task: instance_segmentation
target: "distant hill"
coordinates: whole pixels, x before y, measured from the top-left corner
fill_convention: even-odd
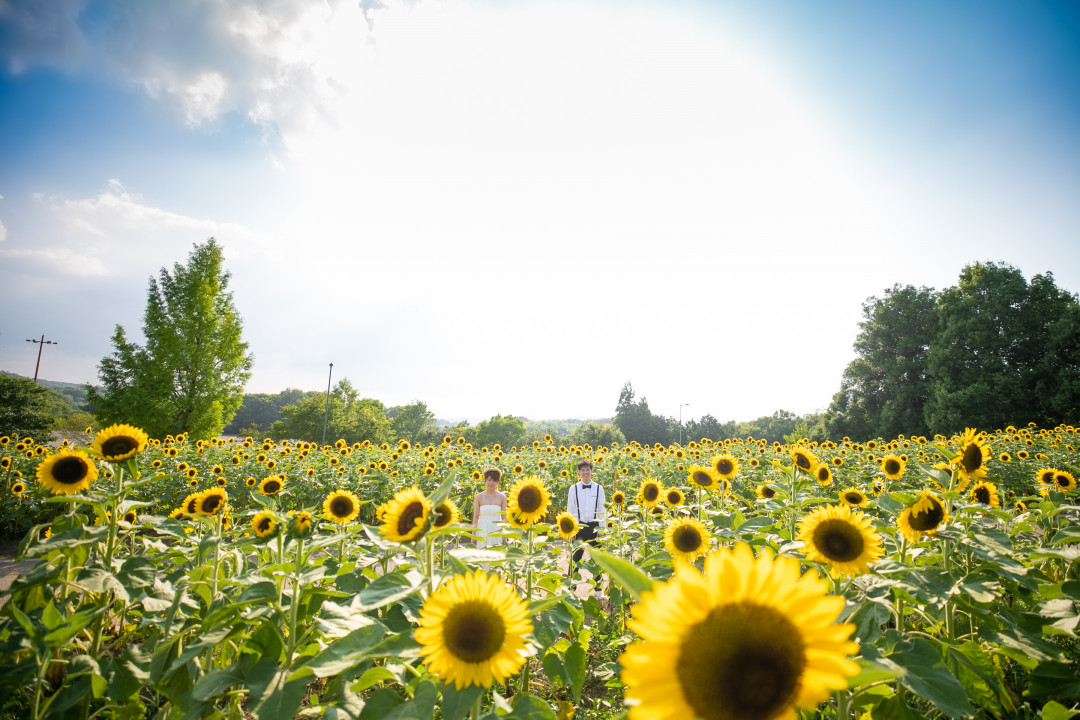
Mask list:
[[[86,396],[86,383],[75,383],[47,380],[39,377],[38,384],[55,391],[65,399],[75,412],[87,409]],[[12,377],[29,379],[33,378],[21,374],[0,370],[0,374]]]

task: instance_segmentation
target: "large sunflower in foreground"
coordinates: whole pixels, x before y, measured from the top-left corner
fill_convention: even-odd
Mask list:
[[[1066,492],[1074,489],[1077,487],[1077,483],[1073,475],[1068,472],[1059,470],[1055,473],[1053,483],[1056,488],[1059,492]]]
[[[802,519],[799,524],[800,533],[799,538],[804,544],[808,561],[826,562],[834,574],[853,576],[869,572],[869,564],[876,563],[884,554],[880,537],[873,529],[869,517],[847,505],[819,506]]]
[[[740,471],[740,464],[738,460],[729,454],[726,453],[710,459],[710,465],[715,472],[721,479],[730,480],[734,478]]]
[[[858,646],[849,640],[855,626],[833,623],[844,607],[844,598],[827,596],[827,583],[811,571],[801,576],[798,559],[774,556],[767,549],[755,558],[749,545],[740,542],[734,549],[722,548],[706,556],[704,573],[680,561],[676,577],[644,593],[627,625],[644,640],[629,646],[619,659],[627,699],[638,703],[629,710],[630,720],[715,720],[795,718],[795,707],[812,708],[829,698],[830,691],[847,687],[846,678],[857,674],[860,668],[845,656],[857,652]]]
[[[334,523],[342,525],[352,522],[360,513],[360,502],[356,495],[347,490],[338,490],[330,493],[325,499],[322,506],[325,517]]]
[[[960,440],[959,452],[951,461],[961,478],[976,482],[981,480],[987,476],[986,463],[991,457],[991,448],[985,444],[985,434],[978,432],[972,428],[967,428]]]
[[[387,504],[384,521],[379,530],[381,535],[395,542],[407,542],[416,539],[423,533],[432,510],[432,503],[416,485],[395,494],[394,498]]]
[[[568,540],[573,538],[577,533],[579,528],[577,520],[571,513],[565,511],[556,516],[555,523],[559,536],[564,539]]]
[[[667,525],[664,535],[664,547],[673,557],[691,563],[698,557],[707,553],[712,540],[712,536],[703,523],[693,518],[683,518],[672,522]]]
[[[526,660],[526,637],[533,629],[526,603],[498,576],[476,571],[466,575],[456,575],[428,598],[421,609],[419,627],[414,634],[421,646],[420,653],[429,670],[447,684],[453,683],[458,690],[470,686],[490,687],[493,681],[502,682],[518,672]]]
[[[147,434],[141,429],[125,424],[117,424],[104,429],[97,433],[92,444],[93,451],[105,461],[114,462],[125,460],[146,449],[149,439]]]
[[[281,492],[284,485],[284,477],[278,473],[267,477],[260,481],[258,488],[259,492],[268,496],[274,496]]]
[[[37,481],[54,494],[75,494],[88,488],[97,477],[98,472],[91,458],[83,451],[62,449],[47,457],[38,467],[36,473]]]
[[[541,478],[534,476],[527,476],[518,480],[511,489],[507,501],[509,511],[517,516],[522,521],[530,524],[540,521],[546,513],[550,504],[551,496],[546,484]]]
[[[819,464],[818,458],[808,450],[802,447],[798,446],[790,451],[791,457],[796,468],[816,477],[816,471]]]
[[[256,536],[261,539],[265,539],[272,536],[275,532],[277,528],[277,521],[273,514],[266,512],[258,512],[253,516],[251,524],[252,529]]]
[[[906,464],[904,460],[894,455],[890,454],[881,459],[881,470],[886,477],[891,480],[898,480],[903,476],[906,470]]]
[[[228,500],[227,492],[222,488],[214,487],[197,494],[197,498],[195,506],[196,513],[203,516],[212,516],[223,510]]]
[[[969,502],[1000,508],[1001,506],[1000,496],[997,488],[992,482],[982,482],[973,486],[969,494]]]
[[[930,490],[924,490],[917,501],[900,513],[897,522],[900,531],[910,542],[916,542],[925,535],[932,535],[947,522],[949,517],[948,512],[942,500]]]

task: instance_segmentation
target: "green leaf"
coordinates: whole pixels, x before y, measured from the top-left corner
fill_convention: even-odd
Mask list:
[[[212,700],[226,691],[230,687],[243,681],[247,674],[250,656],[245,655],[243,660],[227,668],[212,670],[197,680],[190,694],[196,701],[207,701]]]
[[[390,680],[396,680],[396,676],[388,668],[381,666],[369,668],[355,682],[348,685],[351,692],[358,693],[362,692],[373,686],[375,683]]]
[[[852,690],[877,682],[891,680],[897,677],[901,672],[895,667],[891,667],[884,665],[862,658],[856,658],[855,661],[860,667],[860,671],[858,675],[848,678],[848,689]]]
[[[1007,694],[1003,679],[991,657],[979,643],[967,642],[961,645],[944,645],[946,663],[953,674],[962,684],[967,692],[967,696],[978,706],[999,715],[1002,713],[1000,697]]]
[[[433,506],[437,506],[448,498],[458,477],[459,472],[455,470],[448,476],[429,498]]]
[[[558,720],[557,715],[546,702],[532,695],[525,694],[516,698],[511,712],[504,717],[510,720]]]
[[[632,596],[634,600],[640,602],[642,593],[649,591],[653,587],[654,581],[646,574],[631,563],[618,557],[592,548],[590,554],[593,560],[608,574],[612,581],[616,582]]]
[[[1080,681],[1075,676],[1071,667],[1063,663],[1055,662],[1042,662],[1031,673],[1029,677],[1029,686],[1025,694],[1041,699],[1064,698],[1080,697]]]
[[[292,720],[298,711],[306,693],[307,679],[289,679],[289,671],[278,667],[277,663],[269,658],[261,658],[252,668],[246,677],[249,690],[248,701],[248,711],[260,720]]]
[[[929,641],[920,637],[910,638],[910,648],[892,654],[880,661],[885,666],[891,665],[903,671],[898,681],[910,691],[932,703],[942,712],[951,717],[966,717],[974,714],[975,710],[967,701],[964,687],[949,671],[937,647]]]
[[[1080,713],[1080,711],[1068,709],[1055,701],[1049,701],[1043,707],[1041,711],[1041,716],[1042,720],[1069,720]]]
[[[313,659],[290,676],[290,680],[304,675],[308,670],[320,678],[340,674],[372,656],[372,650],[380,645],[386,635],[386,628],[381,624],[376,623],[356,630],[345,637],[336,640],[316,655]]]
[[[441,687],[442,697],[442,720],[462,720],[471,710],[476,699],[485,692],[485,688],[478,686],[471,686],[458,690],[452,685],[445,684]]]
[[[404,572],[396,571],[380,577],[359,592],[349,607],[353,612],[368,612],[399,601],[415,592],[425,584],[426,580],[421,576],[415,576],[410,579]]]
[[[573,643],[564,654],[564,671],[569,682],[575,701],[580,701],[582,688],[584,683],[586,656],[584,648],[579,643]]]

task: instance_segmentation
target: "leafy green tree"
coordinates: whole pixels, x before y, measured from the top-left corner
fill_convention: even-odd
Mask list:
[[[468,421],[463,420],[454,425],[443,428],[440,435],[440,442],[443,437],[450,437],[452,444],[456,447],[460,447],[457,441],[460,437],[464,444],[468,444],[475,447],[479,446],[477,439],[477,427],[471,427]]]
[[[658,443],[665,445],[670,444],[677,431],[677,424],[673,419],[655,415],[650,411],[646,398],[642,397],[638,402],[634,400],[635,394],[630,382],[626,382],[621,390],[613,423],[623,434],[628,441],[636,441],[643,445],[651,445]]]
[[[0,434],[17,440],[28,436],[40,443],[50,439],[55,416],[55,402],[48,388],[35,384],[32,380],[0,373]]]
[[[241,404],[232,421],[224,430],[225,434],[240,435],[266,434],[275,422],[281,419],[281,410],[284,406],[295,403],[311,395],[324,396],[317,391],[306,391],[290,388],[276,394],[245,394]]]
[[[942,292],[939,303],[939,334],[929,353],[929,371],[933,381],[925,415],[932,431],[947,434],[962,431],[964,427],[997,428],[1034,422],[1047,426],[1076,420],[1080,399],[1080,308],[1076,297],[1057,288],[1050,273],[1035,276],[1030,285],[1019,270],[1006,264],[979,263],[963,268],[958,284]]]
[[[928,354],[938,330],[937,294],[930,288],[896,285],[881,298],[873,297],[863,304],[863,320],[854,347],[858,356],[844,371],[839,392],[835,395],[828,411],[827,429],[830,436],[859,438],[894,437],[901,433],[916,435],[926,434],[928,430],[924,417],[926,404],[930,394],[930,379],[928,369]]]
[[[481,446],[488,447],[498,444],[505,448],[519,445],[524,439],[526,435],[526,426],[524,421],[517,417],[497,415],[476,425],[476,443]]]
[[[683,433],[684,441],[708,439],[716,441],[736,437],[737,425],[734,421],[723,423],[709,413],[699,418],[685,423]]]
[[[613,423],[602,423],[595,421],[587,421],[576,428],[570,437],[570,443],[577,445],[587,444],[595,448],[602,445],[607,446],[616,443],[621,446],[627,443],[626,437]]]
[[[323,437],[324,417],[326,418],[326,442],[332,442],[342,438],[349,443],[368,441],[377,444],[390,441],[393,433],[390,421],[386,416],[385,408],[380,401],[368,398],[361,398],[348,379],[342,379],[334,387],[330,395],[327,412],[327,399],[325,393],[313,393],[294,404],[281,408],[281,420],[274,423],[269,435],[276,440],[290,439],[321,443]]]
[[[416,401],[409,405],[390,408],[386,414],[391,419],[392,431],[396,439],[404,439],[414,444],[419,441],[427,428],[434,426],[435,416],[428,408],[425,402]]]
[[[158,279],[150,279],[143,325],[146,347],[128,341],[124,329],[118,325],[112,339],[115,351],[99,363],[100,389],[92,388],[87,396],[102,424],[125,422],[140,426],[153,437],[187,432],[191,438],[207,438],[221,433],[241,404],[243,387],[249,377],[253,359],[241,337],[242,323],[227,287],[231,275],[223,269],[224,258],[221,248],[213,238],[193,248],[186,265],[174,264],[172,272],[162,267]]]

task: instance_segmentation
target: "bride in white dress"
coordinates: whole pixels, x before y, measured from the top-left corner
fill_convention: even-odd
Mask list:
[[[478,541],[478,547],[484,548],[502,544],[503,538],[499,537],[491,537],[490,533],[498,530],[497,524],[506,520],[505,515],[507,507],[507,496],[498,490],[501,477],[501,472],[494,467],[484,472],[485,491],[477,494],[474,500],[473,515],[473,526],[479,529],[483,534],[482,539]]]

